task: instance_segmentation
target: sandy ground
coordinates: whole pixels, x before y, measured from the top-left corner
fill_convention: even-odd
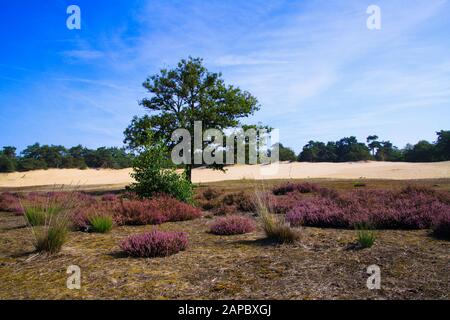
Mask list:
[[[318,178],[341,179],[391,179],[395,180],[424,179],[450,178],[450,161],[434,163],[410,163],[376,162],[371,161],[367,162],[339,163],[283,163],[266,166],[260,165],[239,165],[227,167],[226,173],[203,168],[193,170],[193,182],[202,183],[228,180],[251,179],[289,179]],[[90,169],[86,170],[68,169],[52,169],[28,172],[0,174],[0,189],[53,185],[66,185],[91,186],[108,185],[116,187],[126,185],[133,181],[130,176],[131,169],[114,170],[104,169],[100,170]]]

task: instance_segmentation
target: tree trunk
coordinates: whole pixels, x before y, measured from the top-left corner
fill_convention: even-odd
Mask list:
[[[188,165],[186,165],[185,170],[187,180],[192,183],[192,165],[190,164]]]

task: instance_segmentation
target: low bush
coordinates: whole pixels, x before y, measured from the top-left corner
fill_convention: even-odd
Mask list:
[[[189,203],[193,203],[193,185],[185,174],[178,174],[173,166],[173,164],[167,156],[171,154],[164,142],[161,140],[152,143],[144,147],[142,151],[133,161],[133,172],[131,175],[135,182],[128,186],[128,190],[136,193],[139,197],[148,199],[153,197],[158,194],[163,193],[184,202]]]
[[[208,188],[204,190],[202,194],[203,198],[209,201],[215,199],[220,196],[220,192],[210,187],[208,187]]]
[[[106,194],[101,197],[102,202],[103,201],[114,202],[119,200],[119,197],[115,194]]]
[[[160,224],[167,221],[166,217],[163,214],[156,205],[154,200],[122,200],[115,214],[115,219],[119,225],[149,225],[147,224],[155,225]]]
[[[447,214],[443,214],[439,217],[434,220],[432,227],[434,237],[450,240],[450,215],[448,212]]]
[[[164,215],[167,222],[172,222],[192,220],[201,217],[201,210],[193,206],[186,203],[180,201],[174,198],[165,195],[161,195],[153,199],[156,206],[162,213]]]
[[[115,219],[119,225],[143,225],[152,224],[154,225],[166,222],[171,222],[191,220],[201,217],[201,210],[188,204],[165,195],[159,195],[154,198],[145,200],[122,200],[118,206],[115,215]]]
[[[18,213],[23,213],[22,207],[20,203],[19,197],[12,193],[6,192],[0,194],[0,211]]]
[[[115,222],[116,214],[119,210],[119,202],[112,202],[104,201],[102,202],[96,202],[76,209],[71,215],[71,220],[73,229],[80,231],[89,232],[100,232],[95,230],[96,227],[92,224],[93,220],[99,224],[105,224],[105,226],[99,228],[105,228],[108,223],[107,220],[112,222],[111,229]]]
[[[231,206],[235,206],[238,211],[247,212],[253,212],[257,209],[255,203],[250,195],[244,192],[239,192],[237,193],[232,193],[228,194],[223,197],[223,203],[226,205]]]
[[[214,207],[213,213],[214,215],[221,216],[233,214],[236,214],[238,210],[237,210],[236,206],[232,205],[229,205],[223,204],[219,206],[215,208]]]
[[[292,192],[307,193],[318,192],[321,188],[317,185],[306,182],[304,183],[288,183],[274,188],[272,191],[274,195],[285,195]]]
[[[227,216],[228,217],[219,218],[214,221],[210,227],[210,232],[217,235],[230,235],[243,234],[251,232],[255,230],[255,222],[250,218],[242,216],[237,215]]]
[[[182,232],[166,232],[154,230],[150,232],[138,235],[133,235],[125,239],[121,242],[120,247],[126,254],[136,257],[163,257],[175,254],[186,249],[188,244],[188,238],[186,233]]]
[[[291,224],[297,226],[302,225],[319,227],[352,228],[361,223],[366,223],[377,229],[419,229],[430,228],[437,217],[450,213],[450,205],[442,200],[442,196],[429,191],[406,189],[398,191],[374,190],[355,190],[337,195],[330,193],[331,197],[319,195],[302,199],[287,213],[286,218]]]

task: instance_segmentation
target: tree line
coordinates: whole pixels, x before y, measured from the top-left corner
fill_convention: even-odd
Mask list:
[[[331,141],[326,143],[318,141],[309,141],[298,155],[290,148],[285,147],[280,143],[280,161],[330,162],[340,162],[369,160],[384,161],[426,162],[445,161],[450,160],[450,131],[441,130],[437,133],[437,139],[434,143],[422,140],[415,144],[407,144],[402,150],[395,146],[389,141],[381,141],[378,136],[374,135],[368,136],[365,143],[358,141],[356,137],[352,136],[343,138],[337,141]]]
[[[18,156],[16,153],[17,148],[10,146],[4,146],[0,152],[0,172],[28,171],[33,170],[55,168],[76,168],[80,169],[93,168],[107,168],[118,169],[131,167],[134,155],[128,152],[124,148],[110,147],[101,147],[94,150],[79,145],[68,149],[63,146],[57,145],[41,145],[38,143],[26,147]]]

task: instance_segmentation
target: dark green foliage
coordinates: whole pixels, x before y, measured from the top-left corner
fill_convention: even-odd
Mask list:
[[[325,143],[317,141],[310,141],[304,147],[298,157],[298,161],[319,162],[338,162],[367,160],[390,161],[424,162],[441,161],[446,161],[450,160],[450,131],[440,130],[437,134],[437,141],[433,143],[423,140],[414,145],[409,144],[403,149],[399,149],[393,145],[390,141],[378,141],[378,136],[374,135],[367,137],[367,147],[364,143],[359,143],[355,137],[344,138],[338,141]]]
[[[441,130],[440,132],[437,132],[438,137],[435,146],[435,151],[436,155],[435,156],[438,161],[445,161],[450,160],[450,130],[448,131]]]
[[[163,69],[157,74],[148,78],[142,86],[151,94],[151,98],[145,98],[139,103],[153,114],[140,118],[134,117],[131,124],[125,131],[125,143],[134,150],[149,144],[151,135],[155,140],[162,140],[168,146],[174,145],[170,138],[175,129],[184,128],[190,132],[193,142],[194,121],[201,121],[204,129],[222,129],[239,126],[239,119],[249,116],[259,109],[257,99],[249,93],[238,88],[225,84],[220,73],[211,73],[203,65],[202,58],[190,58],[186,60],[182,59],[174,69]],[[185,164],[187,178],[191,181],[192,160],[190,164]],[[223,166],[213,166],[218,170]]]
[[[22,152],[20,157],[16,157],[14,147],[4,147],[3,151],[0,151],[0,172],[26,171],[53,168],[75,168],[84,169],[88,167],[93,168],[112,168],[117,169],[131,167],[134,155],[125,151],[125,149],[114,147],[109,148],[103,147],[93,150],[83,147],[80,145],[67,149],[64,146],[44,145],[36,144],[29,146]]]
[[[282,146],[284,145],[280,143],[279,144],[279,160],[282,161],[296,161],[296,157],[297,158],[294,151],[290,148]]]
[[[328,142],[326,145],[322,142],[310,141],[303,149],[298,158],[300,161],[321,162],[339,162],[354,161],[367,160],[371,159],[369,148],[363,143],[358,142],[356,138],[352,136],[353,137],[343,138],[336,142]]]
[[[145,147],[139,156],[134,159],[133,166],[134,172],[130,175],[137,181],[128,187],[129,190],[134,192],[139,196],[143,198],[149,198],[157,194],[163,193],[185,202],[192,203],[193,199],[193,187],[191,183],[184,174],[179,174],[172,168],[170,168],[170,160],[168,157],[168,150],[166,145],[162,141],[149,146]]]
[[[429,162],[433,161],[435,148],[433,144],[429,143],[428,141],[422,140],[423,141],[419,141],[416,145],[412,146],[407,146],[405,149],[404,156],[406,161],[411,162]]]
[[[16,162],[12,159],[3,154],[0,154],[0,172],[14,172],[16,169]]]

